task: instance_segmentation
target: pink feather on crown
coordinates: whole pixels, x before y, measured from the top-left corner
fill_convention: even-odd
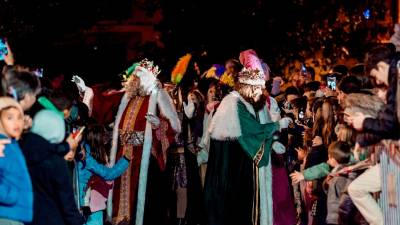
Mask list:
[[[248,49],[240,53],[239,59],[242,65],[246,68],[252,70],[258,70],[262,72],[264,71],[262,65],[261,61],[258,57],[256,52],[252,49]]]

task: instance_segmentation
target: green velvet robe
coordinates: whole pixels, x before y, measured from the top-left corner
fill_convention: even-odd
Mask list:
[[[239,100],[237,102],[237,111],[239,119],[241,132],[239,137],[222,140],[211,139],[209,157],[205,185],[205,203],[207,214],[207,224],[212,225],[221,225],[236,224],[247,225],[260,224],[260,194],[259,190],[260,186],[259,182],[261,167],[264,169],[269,165],[270,170],[270,153],[273,134],[278,130],[278,123],[271,123],[261,124],[253,113],[251,113],[243,102]],[[230,123],[235,121],[226,121],[226,123]],[[266,190],[271,192],[273,190]]]

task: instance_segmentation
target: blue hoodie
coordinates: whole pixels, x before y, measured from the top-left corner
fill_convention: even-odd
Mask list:
[[[0,218],[2,218],[22,222],[31,222],[33,217],[33,196],[32,185],[25,159],[16,140],[12,140],[11,143],[6,145],[4,151],[4,156],[0,158]],[[0,133],[0,139],[8,138]]]

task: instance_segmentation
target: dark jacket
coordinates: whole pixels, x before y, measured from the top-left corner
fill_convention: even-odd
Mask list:
[[[327,161],[328,159],[328,152],[325,146],[323,145],[319,146],[312,147],[311,151],[308,154],[306,158],[305,170],[306,169],[312,167],[321,163],[323,163]]]
[[[56,154],[55,146],[40,136],[32,133],[27,133],[20,139],[19,143],[27,161],[29,172],[31,176],[34,193],[34,215],[32,224],[39,225],[65,225],[78,225],[83,224],[83,219],[79,213],[75,201],[72,186],[71,179],[70,179],[66,162],[62,157]]]
[[[389,87],[387,93],[387,103],[384,108],[384,109],[380,111],[376,119],[372,118],[365,118],[363,125],[363,131],[367,133],[371,133],[378,136],[373,138],[374,142],[378,140],[387,139],[400,139],[400,134],[398,131],[400,126],[398,121],[397,114],[396,106],[397,78],[397,70],[396,66],[397,62],[393,61],[390,66],[389,83]]]

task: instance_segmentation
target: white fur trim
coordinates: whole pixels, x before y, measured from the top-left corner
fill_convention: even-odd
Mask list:
[[[268,161],[270,161],[266,166],[259,168],[259,179],[260,201],[260,225],[273,225],[273,205],[272,200],[273,202],[272,189],[272,173],[271,160]]]
[[[145,204],[146,194],[147,180],[148,170],[151,152],[152,142],[152,128],[151,124],[148,120],[146,123],[144,142],[139,176],[138,195],[137,199],[136,220],[136,225],[142,225],[143,223]],[[148,109],[148,113],[156,115],[156,111],[159,91],[157,89],[152,91],[150,97]]]
[[[211,134],[211,138],[218,140],[223,140],[236,139],[241,136],[241,130],[237,107],[237,102],[240,101],[244,103],[248,111],[253,115],[255,115],[253,107],[241,97],[239,93],[235,91],[233,91],[223,99],[214,116],[212,119],[209,130],[208,130]],[[273,225],[273,215],[272,192],[272,178],[271,161],[266,166],[259,168],[260,210],[260,225]],[[261,124],[265,124],[272,121],[265,105],[264,109],[258,112]]]
[[[239,78],[239,83],[244,84],[255,86],[265,86],[265,80],[261,79],[253,80],[255,79],[247,79]]]
[[[162,115],[168,119],[174,131],[179,132],[181,131],[181,127],[180,122],[172,101],[167,92],[160,88],[157,92],[158,93],[156,99],[152,103],[151,101],[152,97],[150,97],[149,107],[148,112],[150,112],[150,105],[154,103],[158,104],[159,109]],[[123,114],[127,107],[130,100],[126,93],[125,93],[120,103],[115,121],[113,130],[112,145],[110,155],[110,164],[112,167],[115,163],[116,156],[118,148],[118,143],[119,127]],[[112,221],[112,208],[113,190],[111,190],[108,200],[107,205],[107,220]],[[144,158],[144,153],[145,147],[143,150],[142,162]],[[156,115],[155,109],[153,114]],[[147,128],[147,122],[146,124],[146,130]],[[146,184],[147,182],[147,177],[146,178]],[[147,171],[145,175],[147,176]]]
[[[209,129],[210,135],[211,133],[211,138],[218,140],[223,140],[236,139],[241,136],[241,129],[238,114],[237,102],[240,101],[244,103],[248,111],[253,115],[255,114],[253,107],[241,97],[239,93],[235,91],[233,91],[223,99],[214,116],[212,119]]]
[[[238,99],[237,95],[231,93],[224,98],[221,103],[213,117],[210,125],[209,130],[211,138],[218,140],[236,139],[241,136],[241,131],[240,124],[237,111],[237,103]]]
[[[119,131],[119,127],[123,113],[128,105],[129,101],[127,94],[125,93],[120,103],[117,114],[114,124],[112,138],[112,145],[110,153],[110,167],[114,166],[117,152],[118,148],[118,143],[119,137],[118,139]],[[108,199],[107,204],[107,219],[108,221],[112,221],[112,209],[113,193],[113,189],[111,189]]]
[[[168,119],[172,128],[175,132],[180,133],[181,131],[181,124],[176,111],[175,107],[171,98],[168,94],[168,92],[163,89],[159,89],[158,92],[157,102],[160,112],[164,117]]]
[[[92,114],[93,104],[94,93],[92,89],[93,88],[87,87],[85,92],[84,95],[82,103],[83,102],[86,106],[87,104],[87,106],[89,110],[89,116],[93,115]]]

